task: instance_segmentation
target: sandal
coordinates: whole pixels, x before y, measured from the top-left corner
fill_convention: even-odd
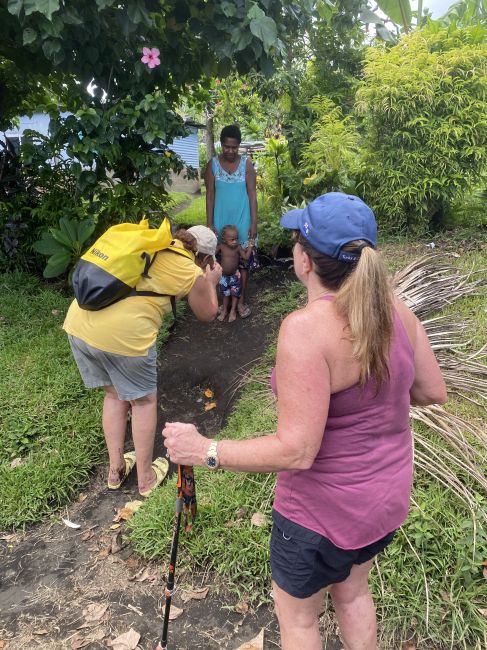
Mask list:
[[[149,489],[144,491],[139,491],[139,494],[144,497],[148,497],[152,492],[155,489],[160,485],[167,475],[169,468],[169,463],[166,458],[158,457],[152,464],[152,469],[156,477],[156,481],[153,486]]]
[[[111,483],[107,481],[107,486],[109,490],[115,490],[119,489],[128,476],[132,470],[136,463],[136,458],[135,451],[131,451],[124,454],[123,458],[124,458],[125,465],[124,474],[118,483]]]
[[[241,305],[240,302],[237,306],[238,313],[241,318],[246,318],[252,314],[250,307],[246,304]]]

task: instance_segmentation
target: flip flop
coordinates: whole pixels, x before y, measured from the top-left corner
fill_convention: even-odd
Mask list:
[[[107,486],[109,490],[114,490],[119,489],[128,476],[131,471],[136,464],[136,460],[135,451],[131,451],[124,454],[123,459],[124,457],[125,467],[124,474],[120,481],[117,484],[113,483],[107,482]]]
[[[156,481],[154,485],[149,489],[144,491],[139,491],[139,494],[144,497],[148,497],[153,491],[155,489],[160,485],[167,475],[169,468],[169,463],[166,458],[158,457],[152,464],[152,468],[156,476]]]
[[[241,318],[246,318],[252,314],[250,307],[247,304],[243,305],[238,304],[237,307],[238,313]]]

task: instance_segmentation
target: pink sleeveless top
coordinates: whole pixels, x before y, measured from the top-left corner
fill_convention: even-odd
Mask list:
[[[377,395],[374,383],[370,380],[362,389],[357,385],[331,395],[328,416],[321,445],[312,467],[307,469],[278,472],[274,504],[274,509],[287,518],[330,539],[337,546],[344,549],[358,549],[378,540],[401,525],[407,517],[412,479],[412,441],[409,423],[410,389],[414,380],[413,351],[399,314],[394,309],[394,329],[391,343],[389,365],[390,379],[382,385]],[[276,394],[275,370],[270,381]],[[334,299],[331,295],[323,299]]]

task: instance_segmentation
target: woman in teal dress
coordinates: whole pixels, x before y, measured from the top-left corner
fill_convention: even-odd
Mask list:
[[[207,163],[204,177],[206,188],[206,206],[207,226],[215,231],[219,236],[224,225],[234,225],[238,231],[240,245],[246,249],[249,239],[255,239],[257,234],[257,217],[256,174],[250,158],[246,155],[239,155],[238,151],[241,140],[241,133],[237,124],[223,127],[220,137],[222,153]],[[248,275],[249,262],[241,264],[242,291],[238,306],[238,313],[243,318],[249,316],[251,311],[246,301],[248,282]]]

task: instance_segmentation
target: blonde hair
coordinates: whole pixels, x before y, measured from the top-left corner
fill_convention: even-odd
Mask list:
[[[353,263],[339,261],[317,251],[300,234],[298,241],[311,258],[316,272],[324,287],[336,291],[335,306],[338,312],[346,320],[349,339],[352,343],[353,355],[360,367],[359,384],[363,385],[370,379],[374,380],[378,389],[389,377],[389,352],[393,331],[393,296],[385,268],[378,253],[364,239],[350,242],[344,246],[343,250],[358,253],[358,261]]]

